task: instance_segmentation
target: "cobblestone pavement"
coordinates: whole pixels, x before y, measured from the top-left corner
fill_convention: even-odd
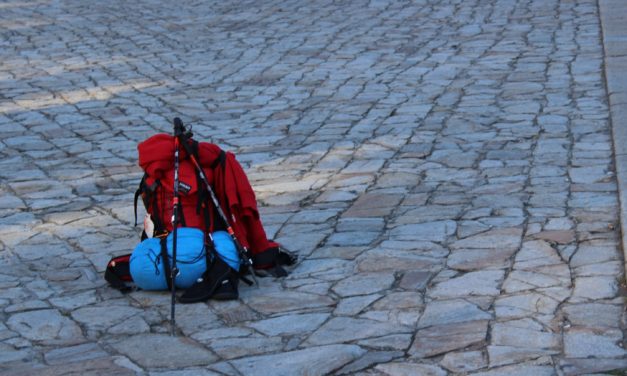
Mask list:
[[[603,49],[597,0],[235,1],[176,1],[3,0],[0,4],[0,313],[0,371],[3,375],[130,374],[167,375],[299,375],[344,374],[367,375],[569,375],[627,370],[623,325],[624,316],[623,271],[609,113],[603,75]],[[192,126],[199,139],[210,140],[237,154],[257,192],[267,233],[299,253],[302,261],[285,280],[262,279],[260,290],[242,285],[238,301],[177,306],[178,337],[168,335],[169,294],[140,292],[123,295],[107,287],[101,275],[108,257],[132,251],[140,231],[133,227],[132,196],[142,174],[136,164],[136,143],[159,131],[171,132],[170,120],[177,115]]]

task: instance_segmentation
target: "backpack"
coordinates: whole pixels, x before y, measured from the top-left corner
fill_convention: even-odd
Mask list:
[[[188,256],[195,260],[194,273],[198,271],[202,262],[202,271],[210,264],[210,256],[216,251],[214,234],[221,234],[218,238],[223,249],[229,248],[227,234],[239,245],[241,256],[248,259],[250,263],[241,263],[239,270],[240,278],[250,284],[245,275],[250,272],[260,275],[271,275],[279,278],[288,274],[282,265],[293,265],[298,257],[277,243],[267,239],[257,208],[255,195],[243,169],[232,153],[223,151],[215,144],[195,141],[191,132],[187,132],[185,139],[187,144],[179,149],[178,189],[178,206],[179,229],[196,229],[202,231],[206,249],[196,246],[185,255],[177,254],[177,262],[186,262],[180,257]],[[167,287],[171,290],[168,267],[172,260],[172,241],[166,242],[173,230],[174,166],[175,137],[167,134],[157,134],[138,144],[139,164],[144,173],[134,196],[135,225],[137,225],[137,207],[140,197],[153,226],[145,226],[140,243],[134,251],[151,256],[143,259],[147,265],[151,259],[156,275],[163,274],[168,283]],[[133,269],[145,271],[148,267],[131,268],[129,263],[134,259],[130,254],[111,258],[107,265],[105,278],[111,286],[124,292],[132,290],[126,283],[133,281],[140,287],[139,280],[144,280],[143,275],[133,280]],[[145,289],[162,289],[163,283],[154,281],[148,284],[143,283]],[[187,247],[181,247],[178,240],[176,245],[185,251]],[[198,258],[199,253],[205,256],[206,260]],[[160,250],[156,253],[157,243]],[[185,282],[183,288],[188,287]]]

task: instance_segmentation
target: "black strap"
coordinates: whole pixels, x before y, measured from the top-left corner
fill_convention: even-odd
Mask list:
[[[183,206],[181,202],[178,206],[177,204],[178,218],[180,226],[178,227],[187,227],[185,218],[183,210]]]
[[[226,154],[224,151],[225,150],[220,150],[219,156],[218,157],[210,166],[211,169],[214,169],[218,167],[219,166],[223,167],[225,166]],[[196,141],[193,142],[197,143]]]
[[[160,240],[161,250],[161,256],[163,264],[164,272],[164,276],[166,280],[169,292],[172,290],[171,270],[167,247],[167,237],[163,236]]]
[[[145,190],[145,182],[147,175],[145,172],[139,184],[138,188],[135,192],[134,197],[134,220],[135,218],[134,226],[137,226],[137,205],[138,199]]]

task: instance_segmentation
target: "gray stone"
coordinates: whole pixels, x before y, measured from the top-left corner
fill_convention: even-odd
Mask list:
[[[391,273],[360,273],[349,277],[337,283],[332,289],[337,294],[342,297],[345,297],[359,295],[367,295],[379,292],[380,291],[389,289],[395,281],[395,276]]]
[[[92,330],[105,330],[130,318],[135,315],[139,314],[143,311],[139,309],[127,306],[111,305],[105,306],[93,306],[80,308],[72,312],[72,318]]]
[[[4,363],[9,363],[19,361],[28,358],[32,356],[32,352],[27,349],[16,349],[4,343],[0,343],[0,365]]]
[[[478,321],[470,321],[459,323],[455,323],[437,326],[433,326],[423,329],[418,330],[409,352],[411,356],[420,358],[433,356],[456,350],[463,349],[469,346],[484,344],[486,341],[488,329],[488,320],[480,320]]]
[[[495,229],[457,241],[451,244],[451,249],[517,249],[520,245],[522,233],[522,230],[518,228],[507,228],[503,229]]]
[[[120,323],[109,328],[107,332],[111,334],[117,334],[134,335],[142,333],[146,333],[150,331],[150,327],[146,321],[142,317],[138,316],[134,316],[124,320]],[[179,318],[179,324],[181,321]]]
[[[492,268],[504,268],[509,266],[510,260],[515,251],[514,249],[502,248],[497,248],[495,249],[467,249],[453,251],[447,260],[447,266],[453,269],[464,271],[468,271]]]
[[[432,256],[423,251],[422,246],[429,247],[429,244],[414,243],[416,249],[408,250],[397,249],[377,248],[367,251],[358,257],[358,270],[366,272],[381,272],[386,270],[391,272],[419,270],[430,270],[440,265],[443,261],[441,258]],[[421,252],[416,252],[417,248]]]
[[[536,290],[542,288],[561,287],[566,288],[570,288],[570,276],[568,275],[569,271],[566,266],[561,266],[557,268],[551,268],[542,273],[543,269],[539,269],[540,273],[514,270],[507,278],[503,284],[502,289],[508,293],[513,293],[532,290]]]
[[[408,291],[406,292],[391,292],[376,302],[372,307],[375,310],[390,310],[394,309],[414,311],[423,306],[423,295],[420,293]]]
[[[259,321],[249,324],[250,327],[268,336],[279,336],[300,334],[313,332],[328,319],[329,315],[328,313],[313,313],[311,314],[289,315],[281,316]]]
[[[193,369],[179,370],[168,371],[158,372],[150,372],[150,376],[219,376],[223,374],[200,368],[191,368]]]
[[[358,296],[349,297],[341,299],[333,313],[337,316],[350,316],[358,314],[372,303],[380,298],[383,295],[377,294],[372,295]]]
[[[446,376],[447,372],[443,369],[434,365],[405,362],[392,362],[375,366],[375,370],[381,372],[385,375],[406,376],[418,375],[431,376]]]
[[[566,358],[559,361],[559,365],[566,375],[571,375],[594,374],[606,371],[624,371],[627,367],[627,359],[622,358],[614,359],[595,358],[579,359]]]
[[[325,296],[307,293],[288,291],[278,291],[280,292],[258,293],[249,297],[245,297],[244,300],[251,308],[265,314],[273,314],[298,310],[329,307],[334,305],[335,301],[329,297]]]
[[[536,270],[538,267],[550,265],[563,265],[564,262],[559,255],[556,249],[552,248],[550,244],[545,241],[528,241],[523,243],[521,250],[517,254],[515,260],[515,269],[520,270]]]
[[[618,289],[618,283],[615,276],[598,276],[594,277],[579,277],[575,278],[575,284],[572,297],[573,301],[579,301],[583,299],[603,299],[612,298],[616,296]]]
[[[507,296],[501,296],[497,298],[494,304],[495,315],[499,319],[511,319],[527,317],[535,315],[550,315],[554,313],[560,303],[561,302],[549,296],[534,292],[526,292],[526,293]]]
[[[456,230],[456,223],[453,221],[438,221],[436,222],[431,222],[415,224],[409,224],[397,226],[390,230],[390,236],[395,239],[402,240],[429,241],[440,242],[444,241],[450,236],[454,234]]]
[[[399,285],[401,288],[409,290],[424,290],[426,287],[428,282],[432,275],[432,273],[421,271],[411,270],[404,273]]]
[[[139,0],[112,7],[87,0],[76,2],[11,2],[0,10],[1,43],[0,100],[0,261],[5,266],[0,281],[1,374],[29,375],[100,374],[240,375],[278,369],[290,374],[335,374],[341,369],[357,375],[469,373],[543,375],[609,372],[620,369],[625,357],[597,358],[601,349],[613,354],[622,339],[617,333],[624,325],[620,220],[625,154],[621,122],[626,118],[627,86],[621,76],[627,67],[624,1],[462,0],[277,2],[183,2],[175,7]],[[198,141],[211,141],[237,156],[254,190],[267,235],[299,253],[300,260],[286,279],[260,278],[259,289],[240,284],[238,300],[177,305],[177,331],[200,342],[211,355],[204,364],[147,367],[121,355],[105,356],[100,350],[122,353],[110,344],[168,330],[170,293],[137,291],[125,295],[107,286],[101,275],[110,256],[131,252],[141,230],[133,228],[132,194],[143,174],[137,163],[137,144],[157,132],[171,134],[171,119],[177,115],[191,126]],[[348,324],[337,333],[361,347],[333,347],[310,359],[309,337],[331,341],[338,318]],[[432,328],[437,355],[427,358],[409,355],[412,341]],[[491,329],[480,335],[458,326],[488,320]],[[547,350],[534,337],[551,342],[558,335],[578,358],[565,354],[563,341]],[[249,361],[266,360],[265,369],[236,368],[232,364]],[[56,364],[65,354],[76,354],[76,363]],[[435,334],[456,327],[449,339]],[[167,357],[164,352],[139,356]],[[468,343],[464,350],[445,350]]]
[[[411,344],[413,335],[410,333],[406,334],[396,334],[373,338],[360,340],[356,343],[363,346],[380,350],[400,350],[404,351],[408,349]]]
[[[282,339],[278,337],[250,336],[248,337],[224,338],[206,341],[206,343],[210,349],[224,359],[232,359],[246,356],[277,352],[283,350],[284,345]]]
[[[596,166],[592,167],[581,167],[571,168],[569,171],[570,178],[573,183],[594,183],[602,180],[608,177],[606,173],[606,169],[602,166]]]
[[[604,245],[588,244],[584,243],[579,245],[579,247],[575,254],[573,255],[570,263],[571,267],[579,267],[585,265],[615,260],[617,257],[616,252],[614,247]]]
[[[491,344],[501,346],[508,346],[528,349],[549,350],[558,351],[560,344],[560,337],[558,334],[545,331],[534,322],[529,320],[524,320],[501,323],[496,323],[492,326],[491,337]]]
[[[555,375],[555,370],[553,366],[541,365],[536,365],[530,364],[523,363],[515,365],[507,366],[496,368],[486,371],[473,373],[474,376],[499,376],[503,375],[514,376],[550,376]]]
[[[134,336],[128,337],[118,342],[112,342],[111,346],[131,359],[142,367],[147,368],[179,368],[206,365],[217,360],[216,356],[193,341],[183,337],[173,336],[162,334],[142,334]]]
[[[330,345],[328,346],[311,347],[306,349],[276,354],[255,356],[235,360],[231,362],[238,371],[243,374],[253,376],[265,376],[271,369],[273,375],[282,376],[290,376],[298,374],[317,375],[324,375],[345,365],[362,356],[366,351],[355,345]]]
[[[369,338],[378,337],[385,335],[407,333],[411,330],[408,326],[395,325],[366,319],[358,319],[346,317],[337,317],[330,320],[317,330],[308,338],[306,342],[313,345],[319,345],[343,343]]]
[[[58,348],[47,352],[44,355],[46,362],[51,365],[58,365],[84,361],[94,359],[110,357],[108,353],[95,343],[88,343],[75,346]]]
[[[443,325],[451,323],[455,323],[480,320],[488,320],[492,318],[491,314],[482,310],[473,304],[461,299],[452,299],[454,300],[433,301],[428,303],[419,321],[419,327],[423,327]]]
[[[353,374],[356,372],[372,366],[373,365],[382,363],[386,363],[396,358],[401,358],[404,354],[401,352],[396,351],[392,352],[388,351],[369,351],[363,356],[357,360],[345,366],[341,369],[335,373],[339,375],[346,374]]]
[[[606,358],[619,358],[625,356],[626,350],[617,345],[623,341],[623,336],[621,330],[611,329],[607,329],[603,330],[597,329],[578,327],[573,327],[564,333],[564,352],[567,358],[583,358],[587,357]]]
[[[132,376],[137,374],[139,370],[130,369],[126,365],[114,358],[110,357],[106,358],[100,358],[77,362],[46,366],[39,364],[26,363],[23,367],[12,367],[7,374],[13,376],[27,376],[33,374],[33,370],[37,370],[37,374],[47,376],[89,374],[98,375],[105,374],[109,375]]]
[[[46,309],[17,313],[10,316],[7,322],[8,327],[17,332],[27,339],[47,345],[70,345],[79,343],[85,341],[82,332],[78,325],[66,317],[61,315],[58,310],[50,309]]]
[[[12,313],[39,309],[43,309],[50,308],[46,302],[38,300],[33,300],[29,301],[26,301],[11,305],[6,307],[4,310],[7,313]]]
[[[614,275],[612,276],[620,275],[623,267],[622,262],[618,261],[611,261],[607,262],[594,264],[585,265],[575,269],[574,274],[577,277],[584,277],[601,276]]]
[[[458,373],[471,372],[483,368],[487,366],[487,362],[482,352],[480,351],[470,351],[466,352],[450,352],[444,355],[444,356],[440,363],[443,367],[452,372]]]
[[[619,305],[603,303],[581,303],[583,304],[565,305],[563,310],[571,324],[576,326],[595,327],[618,328],[622,311],[622,307]]]
[[[526,362],[540,358],[544,356],[548,356],[558,354],[559,350],[549,350],[535,347],[529,348],[514,346],[505,346],[497,345],[495,346],[488,346],[487,350],[490,361],[490,367],[495,367]]]
[[[435,298],[448,298],[465,297],[469,295],[482,295],[495,296],[499,294],[500,290],[499,286],[504,276],[504,271],[500,270],[488,270],[486,271],[480,271],[470,272],[458,277],[439,283],[428,291],[428,295]]]
[[[176,323],[180,330],[188,336],[199,331],[220,326],[221,325],[219,317],[227,324],[244,320],[250,319],[249,308],[233,302],[228,302],[229,306],[224,308],[226,312],[223,316],[221,310],[209,310],[205,304],[185,304],[177,305],[176,310]]]
[[[63,310],[71,310],[96,303],[97,299],[95,291],[86,291],[84,292],[73,293],[72,295],[51,298],[50,301],[52,305]]]

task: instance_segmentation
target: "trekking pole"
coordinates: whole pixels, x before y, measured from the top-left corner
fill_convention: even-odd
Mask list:
[[[185,130],[181,121],[179,118],[174,118],[174,186],[172,222],[173,230],[172,263],[170,275],[171,287],[171,316],[170,320],[171,330],[171,335],[175,336],[175,312],[176,290],[175,279],[178,274],[177,261],[177,230],[179,222],[179,160],[180,138],[183,134]],[[168,262],[168,260],[164,260],[164,262]]]
[[[182,144],[190,159],[199,173],[201,179],[210,195],[212,202],[224,224],[227,232],[233,241],[244,264],[250,267],[251,275],[255,285],[259,287],[253,268],[253,261],[249,254],[249,250],[241,244],[228,220],[226,215],[222,209],[216,196],[200,164],[194,155],[187,141],[187,136],[183,130],[182,139],[183,139]],[[180,123],[180,119],[174,118],[176,124],[177,119]]]

